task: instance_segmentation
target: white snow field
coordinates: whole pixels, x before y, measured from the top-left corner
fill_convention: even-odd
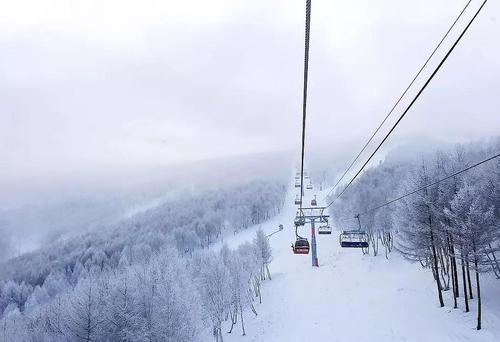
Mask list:
[[[450,291],[445,293],[446,307],[439,308],[435,286],[430,271],[422,269],[419,264],[414,264],[405,260],[396,252],[392,252],[387,261],[383,253],[376,257],[362,254],[360,250],[339,248],[339,231],[334,229],[332,235],[317,236],[318,255],[320,268],[311,268],[311,255],[294,255],[291,250],[291,244],[295,237],[293,224],[296,208],[293,203],[296,191],[292,185],[283,212],[279,215],[260,227],[267,233],[275,231],[281,222],[286,229],[270,237],[274,258],[271,264],[272,280],[264,282],[262,294],[264,303],[255,305],[259,316],[255,316],[249,310],[245,312],[246,336],[242,336],[240,321],[231,334],[224,333],[225,342],[255,341],[270,342],[286,342],[381,341],[500,341],[500,283],[487,275],[483,276],[483,331],[475,330],[477,301],[471,300],[471,312],[465,314],[462,297],[457,310],[452,308],[453,303]],[[243,233],[224,240],[232,248],[247,240],[252,240],[256,226]],[[306,191],[304,206],[309,206],[312,195],[317,194],[318,205],[323,205],[324,194],[314,189]],[[310,228],[302,228],[300,233],[310,239]]]

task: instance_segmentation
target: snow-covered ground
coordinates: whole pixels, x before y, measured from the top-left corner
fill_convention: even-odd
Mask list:
[[[446,307],[439,308],[432,275],[417,264],[409,263],[393,251],[388,261],[382,256],[362,255],[361,251],[354,249],[341,249],[338,242],[339,232],[334,230],[332,235],[317,236],[319,268],[311,268],[311,255],[293,255],[290,246],[295,237],[293,222],[296,210],[293,201],[296,191],[292,186],[282,214],[260,226],[267,233],[275,231],[281,222],[285,227],[283,231],[270,237],[274,258],[270,267],[273,278],[263,284],[263,304],[257,305],[258,317],[249,312],[245,313],[246,336],[242,336],[240,325],[230,334],[225,334],[224,339],[229,342],[252,341],[275,342],[289,341],[325,342],[340,341],[440,341],[500,341],[500,283],[484,275],[483,302],[483,330],[475,331],[476,309],[476,299],[471,301],[471,313],[464,313],[462,301],[458,309],[453,309],[451,294],[446,292]],[[224,240],[232,248],[253,238],[257,226],[240,234]],[[306,205],[316,193],[321,206],[325,194],[315,190],[306,190]],[[301,234],[310,238],[309,228],[302,228]]]

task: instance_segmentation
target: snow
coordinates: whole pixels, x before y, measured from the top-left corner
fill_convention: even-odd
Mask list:
[[[470,302],[471,312],[465,313],[463,309],[463,298],[459,298],[459,309],[453,309],[450,290],[446,294],[446,306],[439,309],[435,286],[430,271],[422,269],[419,264],[410,263],[393,251],[387,261],[382,253],[377,257],[362,254],[358,249],[341,249],[338,242],[339,231],[334,230],[332,235],[316,235],[320,268],[311,268],[311,255],[293,255],[290,246],[295,237],[293,224],[296,208],[293,204],[296,191],[292,185],[284,209],[281,214],[260,226],[268,234],[275,231],[281,222],[286,229],[270,237],[274,257],[270,267],[274,279],[263,283],[263,303],[256,306],[258,317],[249,312],[245,313],[246,336],[242,336],[239,325],[231,334],[224,334],[225,342],[256,341],[274,342],[289,341],[309,341],[319,342],[371,340],[369,341],[500,341],[500,288],[498,281],[483,275],[483,330],[475,331],[476,309],[477,303],[475,299]],[[252,239],[257,226],[224,240],[231,248]],[[326,192],[316,191],[316,185],[314,190],[306,190],[305,205],[317,194],[318,204],[322,206]],[[310,237],[310,227],[301,229],[302,235]]]

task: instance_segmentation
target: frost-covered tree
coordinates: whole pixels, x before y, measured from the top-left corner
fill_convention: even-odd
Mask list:
[[[239,313],[243,335],[245,335],[244,320],[244,311],[246,308],[248,303],[247,298],[248,294],[249,282],[250,277],[246,274],[250,273],[245,268],[241,258],[237,251],[231,251],[226,245],[221,251],[221,257],[229,273],[229,292],[230,290],[229,314],[231,322],[231,327],[228,333],[231,333],[234,326],[237,322]]]
[[[260,181],[217,189],[178,200],[172,200],[149,210],[89,234],[54,242],[34,252],[10,260],[0,266],[0,327],[4,333],[2,342],[33,341],[168,341],[185,342],[201,340],[207,325],[212,328],[218,339],[222,339],[222,323],[235,307],[244,332],[244,314],[250,310],[256,313],[253,303],[255,296],[261,297],[260,289],[262,260],[268,260],[255,244],[246,244],[234,251],[228,251],[229,259],[209,252],[207,247],[225,234],[236,232],[277,213],[283,205],[286,189],[281,182]]]
[[[100,302],[102,298],[99,297],[100,294],[97,288],[97,281],[93,278],[88,278],[79,282],[79,283],[71,295],[66,297],[67,303],[65,307],[65,323],[67,330],[74,341],[83,341],[88,342],[95,341],[99,341],[100,333],[104,329],[105,321],[101,309]]]
[[[500,138],[490,143],[458,146],[452,149],[437,152],[434,156],[427,154],[418,156],[418,161],[410,155],[394,157],[389,154],[384,162],[368,170],[360,176],[330,210],[331,217],[338,226],[344,229],[356,229],[358,220],[343,220],[355,217],[356,213],[362,213],[359,220],[361,228],[370,235],[370,243],[375,255],[380,232],[387,228],[389,232],[394,234],[389,241],[395,241],[395,246],[405,257],[420,262],[423,267],[431,268],[436,284],[441,305],[443,304],[441,292],[453,288],[454,308],[458,307],[457,297],[464,297],[465,311],[469,312],[469,300],[474,298],[471,271],[475,271],[478,305],[481,288],[479,284],[481,273],[490,272],[500,279],[500,267],[497,255],[500,249],[500,159],[490,161],[466,172],[428,187],[428,185],[466,168],[473,163],[497,153],[500,147]],[[399,196],[416,189],[422,189],[406,197]],[[401,198],[387,205],[378,206],[395,198]],[[479,315],[478,328],[481,323]]]
[[[113,341],[132,341],[140,329],[140,302],[137,278],[133,276],[128,268],[123,268],[122,270],[111,275],[104,280],[106,284],[104,298],[103,317],[106,322],[106,336]]]
[[[272,260],[272,250],[268,239],[263,230],[259,228],[256,233],[256,235],[253,241],[254,245],[255,245],[256,249],[257,256],[261,264],[260,273],[261,279],[264,280],[266,279],[266,274],[271,280],[271,274],[269,270],[269,265]]]
[[[212,331],[216,342],[223,341],[222,328],[222,324],[224,320],[231,301],[230,280],[229,271],[222,261],[214,254],[209,253],[200,260],[200,272],[198,278],[198,284],[204,311],[209,318],[212,325]]]
[[[473,262],[476,278],[476,285],[478,309],[477,330],[481,330],[481,300],[480,273],[483,267],[489,263],[487,257],[490,252],[490,245],[497,235],[497,229],[494,214],[494,207],[484,198],[482,194],[485,189],[465,183],[463,187],[458,191],[451,203],[451,208],[446,210],[446,214],[454,224],[457,230],[456,235],[460,237],[464,251],[463,257],[468,259],[461,262]]]
[[[435,278],[440,306],[443,307],[444,303],[442,293],[442,286],[439,274],[439,266],[438,253],[440,246],[439,233],[438,231],[439,227],[433,203],[435,203],[437,196],[437,192],[435,188],[429,188],[417,193],[413,196],[404,198],[400,204],[397,211],[397,218],[399,229],[399,233],[402,238],[398,242],[398,250],[405,256],[413,260],[417,260],[426,265],[431,267]],[[432,176],[425,163],[423,163],[411,178],[409,188],[418,188],[431,183],[433,180]]]

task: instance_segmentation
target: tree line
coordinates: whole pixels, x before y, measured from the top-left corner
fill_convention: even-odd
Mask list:
[[[0,341],[159,341],[182,342],[198,341],[209,329],[216,341],[223,341],[223,323],[227,322],[230,334],[239,319],[243,335],[245,334],[244,315],[250,311],[257,316],[256,303],[261,301],[261,282],[271,275],[267,266],[271,261],[272,254],[267,238],[260,229],[252,243],[246,243],[233,250],[225,246],[217,253],[199,250],[190,258],[183,258],[173,249],[166,246],[143,261],[131,263],[126,254],[122,254],[118,268],[102,270],[96,265],[82,272],[76,285],[62,284],[64,276],[60,276],[62,282],[56,283],[53,279],[49,285],[37,286],[25,304],[23,312],[16,308],[9,310],[0,321]]]
[[[361,229],[367,232],[370,247],[363,252],[378,255],[380,245],[384,247],[386,257],[393,248],[409,259],[420,263],[422,267],[431,269],[435,283],[437,297],[441,308],[445,305],[442,291],[452,291],[453,308],[458,308],[461,297],[465,312],[470,311],[470,300],[476,299],[477,311],[477,330],[482,328],[481,274],[489,274],[500,280],[499,251],[500,247],[500,160],[496,159],[485,164],[376,210],[370,210],[399,196],[432,183],[497,153],[500,149],[500,139],[490,143],[465,145],[413,159],[407,157],[403,160],[389,156],[385,162],[365,172],[344,195],[338,205],[333,207],[331,213],[338,226],[353,229]]]
[[[78,237],[56,242],[39,250],[4,262],[0,267],[0,335],[3,341],[40,341],[42,336],[48,341],[116,341],[118,334],[128,337],[118,338],[124,341],[144,340],[157,341],[194,341],[204,331],[210,311],[206,306],[191,308],[205,300],[204,294],[213,294],[199,284],[212,282],[213,271],[222,267],[224,279],[235,286],[230,290],[243,289],[243,282],[260,298],[260,281],[266,278],[260,266],[266,253],[258,251],[259,243],[247,244],[234,251],[223,248],[220,254],[211,253],[207,248],[223,237],[265,220],[278,213],[283,206],[286,189],[285,183],[261,181],[207,192],[169,202],[116,224]],[[247,292],[229,301],[232,305],[226,306],[228,293],[224,295],[224,319],[230,319],[236,323],[238,314],[243,325],[243,311],[249,307],[256,312]],[[235,273],[239,276],[238,280],[229,280]],[[120,320],[134,321],[129,325]]]

